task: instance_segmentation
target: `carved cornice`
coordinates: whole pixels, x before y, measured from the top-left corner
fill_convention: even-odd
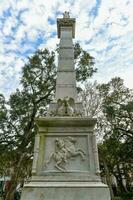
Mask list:
[[[61,27],[71,27],[72,29],[72,36],[74,39],[75,35],[75,18],[57,18],[57,30],[58,38],[60,38]]]
[[[81,117],[42,117],[40,118],[35,118],[35,121],[38,127],[62,127],[60,126],[67,127],[94,127],[97,121],[95,118]]]

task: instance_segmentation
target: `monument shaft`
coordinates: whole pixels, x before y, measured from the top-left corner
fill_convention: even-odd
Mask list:
[[[57,19],[58,36],[60,39],[59,50],[58,67],[56,85],[56,100],[60,99],[61,98],[70,97],[74,99],[75,101],[77,100],[76,81],[76,76],[74,66],[74,48],[72,38],[75,34],[75,19],[72,19],[64,16],[64,18],[62,19]]]

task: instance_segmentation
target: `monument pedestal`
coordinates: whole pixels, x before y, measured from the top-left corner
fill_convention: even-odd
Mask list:
[[[25,187],[22,194],[22,199],[27,200],[110,200],[109,196],[109,192],[107,186],[101,183],[85,182],[71,182],[73,183],[67,182],[58,182],[52,183],[36,182],[32,182],[30,183],[25,185]]]
[[[96,139],[93,131],[96,121],[95,119],[91,119],[84,117],[46,117],[44,118],[36,119],[36,123],[38,127],[38,135],[36,136],[35,143],[34,156],[33,167],[32,171],[33,175],[31,181],[25,184],[24,187],[21,200],[30,200],[28,199],[37,200],[94,200],[110,200],[109,191],[107,185],[102,183],[99,174],[99,170],[98,155],[97,150]]]

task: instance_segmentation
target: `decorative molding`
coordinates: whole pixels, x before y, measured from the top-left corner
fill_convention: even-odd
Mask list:
[[[57,18],[57,24],[58,38],[62,37],[61,36],[61,27],[71,27],[72,29],[72,36],[74,39],[75,35],[75,18]]]
[[[36,174],[37,170],[37,163],[39,151],[39,149],[40,137],[38,133],[35,137],[34,151],[34,155],[32,169],[32,174]]]
[[[39,128],[39,129],[43,127],[90,127],[88,128],[92,131],[97,121],[96,118],[82,117],[72,117],[74,116],[70,117],[71,116],[67,117],[68,116],[61,117],[57,116],[57,117],[55,116],[51,117],[53,116],[49,116],[45,117],[35,118],[35,121],[37,125]]]
[[[73,73],[75,71],[73,70],[65,69],[61,68],[63,69],[56,71],[59,72],[69,72]],[[58,83],[58,85],[59,85],[59,84]],[[68,85],[68,84],[67,83],[67,85]],[[74,85],[74,84],[73,83],[73,85]]]
[[[98,154],[98,150],[96,142],[96,136],[93,132],[92,137],[92,142],[93,150],[93,154],[95,163],[95,167],[96,173],[95,171],[96,175],[100,176],[98,175],[100,175],[99,162]]]
[[[63,56],[65,57],[61,56],[58,58],[61,60],[73,60],[75,58],[73,57],[69,57]]]
[[[61,47],[59,48],[61,49],[73,49],[73,46],[63,46]],[[65,39],[66,39],[66,38],[65,37]]]
[[[73,84],[57,84],[58,88],[72,88],[77,87]],[[65,71],[60,71],[63,72]]]

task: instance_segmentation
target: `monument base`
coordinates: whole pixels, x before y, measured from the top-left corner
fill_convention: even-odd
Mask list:
[[[24,185],[22,193],[21,200],[110,200],[110,194],[107,185],[103,184],[101,181],[99,173],[98,152],[97,151],[96,138],[94,132],[94,127],[96,123],[96,119],[90,119],[86,117],[46,117],[44,118],[37,118],[36,123],[38,127],[38,134],[36,135],[35,142],[34,155],[32,171],[32,177],[30,181]]]
[[[88,182],[31,182],[26,184],[25,184],[24,188],[22,192],[21,200],[110,200],[110,196],[108,186],[102,183]]]

